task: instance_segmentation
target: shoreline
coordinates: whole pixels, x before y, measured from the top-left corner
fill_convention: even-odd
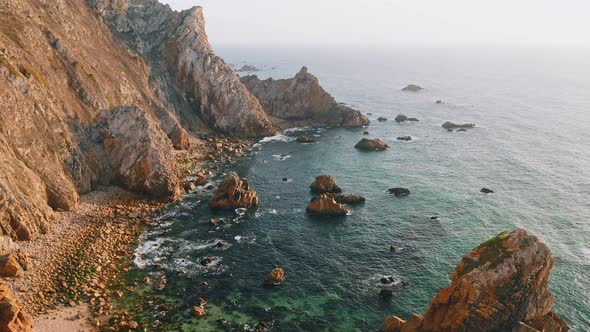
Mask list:
[[[142,234],[147,230],[160,212],[173,202],[162,202],[141,194],[134,193],[113,185],[96,187],[93,191],[80,196],[80,204],[74,211],[57,212],[48,232],[33,240],[17,242],[21,251],[27,254],[29,268],[19,277],[2,279],[16,295],[17,302],[34,319],[33,331],[69,330],[82,331],[101,330],[110,327],[132,330],[141,327],[126,313],[118,313],[111,303],[113,299],[124,298],[126,292],[134,289],[125,289],[124,274],[134,267],[133,254]],[[244,154],[244,149],[252,146],[257,141],[224,137],[208,137],[194,140],[190,150],[176,151],[178,167],[186,193],[190,193],[195,176],[202,175],[211,180],[222,168],[232,164]]]

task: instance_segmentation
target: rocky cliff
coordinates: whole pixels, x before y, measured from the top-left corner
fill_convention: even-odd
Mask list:
[[[260,101],[265,111],[272,117],[285,120],[337,126],[352,127],[364,126],[369,124],[369,120],[359,112],[339,103],[327,92],[321,86],[317,78],[309,72],[304,66],[293,78],[275,80],[271,78],[262,81],[255,75],[242,77],[241,80],[247,87]]]
[[[238,136],[255,137],[274,134],[275,130],[260,102],[240,80],[238,76],[222,59],[215,55],[208,41],[201,7],[176,12],[154,0],[0,0],[0,158],[4,161],[0,165],[0,234],[17,239],[31,239],[46,231],[54,210],[72,210],[79,204],[79,195],[93,190],[100,184],[119,184],[127,189],[167,199],[179,196],[179,178],[174,149],[185,149],[198,140],[194,134],[217,133]],[[367,122],[360,114],[336,103],[318,84],[316,78],[303,71],[287,89],[273,89],[274,99],[282,97],[281,108],[268,107],[267,112],[286,119],[303,117],[318,122],[342,125],[355,125]]]
[[[395,316],[389,317],[384,324],[383,331],[391,332],[402,331],[406,332],[421,331],[569,331],[566,323],[552,309],[554,299],[549,290],[549,275],[554,263],[549,248],[536,237],[523,230],[517,230],[510,232],[504,232],[480,245],[464,256],[450,277],[452,284],[437,293],[424,315],[414,315],[407,322]]]

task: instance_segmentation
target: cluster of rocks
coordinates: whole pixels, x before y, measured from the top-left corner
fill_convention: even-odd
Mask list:
[[[406,321],[396,316],[387,317],[382,328],[383,332],[470,331],[549,331],[564,332],[569,330],[567,323],[552,310],[554,299],[549,290],[549,275],[555,261],[547,246],[536,237],[523,230],[516,230],[511,232],[504,232],[480,245],[464,256],[450,277],[452,284],[438,292],[423,315],[416,314]]]
[[[326,216],[335,217],[348,215],[349,211],[345,205],[353,205],[363,203],[365,198],[356,194],[343,195],[341,189],[332,177],[327,175],[322,175],[317,177],[310,186],[311,193],[312,192],[320,195],[318,197],[314,197],[306,210],[309,214],[317,216]]]
[[[210,200],[209,205],[212,209],[221,210],[234,210],[240,208],[251,208],[257,206],[259,203],[259,199],[255,190],[251,188],[249,180],[245,178],[240,178],[236,173],[229,173],[220,185],[214,197]]]

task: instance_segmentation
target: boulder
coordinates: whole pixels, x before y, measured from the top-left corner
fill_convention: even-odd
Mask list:
[[[552,311],[554,300],[549,288],[549,275],[555,261],[548,247],[537,238],[522,229],[509,232],[504,232],[480,245],[464,256],[450,276],[451,284],[436,294],[423,317],[417,316],[409,326],[409,321],[389,331],[484,331],[569,331],[565,321]],[[394,326],[392,317],[387,319],[388,326]]]
[[[236,72],[255,72],[260,71],[260,69],[253,65],[244,64],[241,68],[236,70]]]
[[[413,84],[410,84],[408,85],[401,90],[404,91],[417,92],[423,90],[423,88],[417,85]]]
[[[343,205],[335,201],[335,199],[331,197],[327,194],[323,194],[309,204],[306,210],[309,214],[320,216],[329,216],[333,217],[340,216],[344,216],[348,214],[348,209]]]
[[[379,139],[372,139],[362,138],[355,146],[355,148],[360,150],[371,151],[380,151],[385,150],[389,148],[389,146],[381,140]]]
[[[369,132],[368,131],[364,131],[363,134],[364,135],[369,135]]]
[[[195,317],[200,318],[204,317],[206,314],[205,309],[199,306],[194,306],[192,309],[192,313]]]
[[[482,193],[489,194],[494,193],[494,191],[490,189],[486,188],[483,188],[479,191]]]
[[[402,137],[397,137],[397,140],[406,141],[410,141],[412,140],[411,136],[400,136]]]
[[[202,186],[206,185],[209,181],[202,175],[198,175],[194,182],[195,185],[198,186]]]
[[[316,142],[316,138],[310,135],[301,135],[297,137],[296,141],[299,143],[311,143]]]
[[[210,208],[218,210],[233,210],[239,208],[251,208],[259,204],[259,199],[256,191],[251,188],[248,179],[239,177],[238,175],[232,172],[227,175],[219,187],[216,194],[209,203]]]
[[[387,318],[384,323],[381,329],[381,332],[400,332],[406,321],[396,316],[392,315]]]
[[[322,175],[316,177],[314,181],[310,186],[311,191],[319,194],[326,193],[340,193],[342,192],[341,188],[337,185],[335,181],[331,176],[326,175]]]
[[[387,118],[383,117],[379,117],[378,120],[380,122],[384,122],[388,120]]]
[[[3,255],[19,249],[19,247],[10,237],[3,235],[1,236],[0,237],[0,255]]]
[[[399,123],[408,121],[413,122],[415,122],[420,121],[416,118],[412,117],[405,116],[407,115],[399,114],[395,119],[395,121]]]
[[[471,128],[475,127],[475,124],[471,123],[458,124],[451,122],[448,121],[442,124],[442,126],[443,128],[448,129],[467,128]]]
[[[338,203],[352,205],[359,204],[365,202],[366,200],[365,198],[357,194],[350,194],[346,195],[340,194],[334,194],[333,197]]]
[[[434,103],[438,104],[442,104],[443,103],[442,100],[438,100]]]
[[[14,277],[21,276],[23,272],[23,268],[19,262],[17,255],[13,253],[11,253],[0,256],[0,277]]]
[[[394,195],[396,197],[408,196],[411,193],[409,189],[405,188],[397,187],[396,188],[392,188],[388,189],[389,193]]]
[[[0,282],[0,331],[13,332],[28,332],[32,330],[33,319],[27,314],[22,309],[17,303],[15,296],[5,283]]]
[[[278,267],[274,269],[269,273],[268,273],[264,281],[263,285],[266,287],[278,286],[279,285],[284,281],[285,277],[285,273],[283,269]]]

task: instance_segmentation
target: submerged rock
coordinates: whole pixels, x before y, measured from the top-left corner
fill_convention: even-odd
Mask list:
[[[443,103],[442,100],[438,100],[434,103],[438,104],[442,104]]]
[[[408,85],[402,89],[402,91],[406,91],[417,92],[421,90],[423,90],[423,88],[417,85],[413,84],[410,84]]]
[[[362,138],[355,146],[355,148],[360,150],[371,151],[378,151],[385,150],[389,148],[389,146],[381,140],[379,139],[372,139]]]
[[[341,188],[337,185],[335,181],[331,176],[325,175],[321,175],[316,177],[314,181],[310,186],[310,191],[321,194],[324,193],[340,193],[342,192]]]
[[[239,177],[238,175],[232,172],[227,175],[219,187],[213,199],[209,202],[209,206],[213,209],[222,210],[232,210],[240,208],[250,208],[258,205],[259,199],[256,191],[251,188],[248,179]]]
[[[393,290],[391,289],[382,289],[379,294],[379,297],[383,299],[388,299],[392,297],[393,297]]]
[[[383,284],[389,284],[394,283],[395,280],[393,276],[385,276],[381,278],[380,281]]]
[[[394,195],[396,197],[408,196],[411,193],[409,189],[400,187],[395,187],[397,188],[392,188],[388,189],[389,193]]]
[[[322,194],[316,199],[311,202],[308,206],[306,210],[309,214],[320,216],[330,216],[334,217],[339,216],[343,216],[347,215],[349,211],[345,206],[340,203],[336,202],[336,200],[328,194]]]
[[[378,120],[379,122],[383,122],[388,121],[388,119],[384,117],[379,117]]]
[[[448,129],[467,128],[471,128],[475,127],[475,124],[471,123],[458,124],[451,122],[448,121],[442,124],[442,126],[443,128]]]
[[[283,282],[285,278],[285,273],[284,269],[278,267],[274,269],[269,273],[268,273],[263,284],[265,287],[278,286],[283,283]]]
[[[423,317],[416,315],[411,324],[393,316],[386,320],[382,330],[389,332],[409,331],[568,331],[567,323],[552,310],[554,299],[549,290],[549,275],[555,261],[548,247],[537,238],[522,230],[516,230],[511,232],[504,232],[482,244],[463,257],[450,277],[452,284],[438,292],[435,296]]]
[[[408,121],[411,122],[415,122],[420,121],[416,118],[412,117],[405,116],[407,115],[399,114],[395,119],[395,121],[399,123]]]
[[[297,137],[296,141],[299,143],[311,143],[316,142],[316,138],[310,135],[301,135]]]
[[[482,193],[489,194],[494,193],[494,191],[490,189],[486,188],[483,188],[479,191]]]
[[[364,135],[369,135],[369,132],[368,131],[364,131],[363,134]]]
[[[397,140],[406,141],[410,141],[412,140],[411,136],[400,136],[402,137],[397,137]]]

